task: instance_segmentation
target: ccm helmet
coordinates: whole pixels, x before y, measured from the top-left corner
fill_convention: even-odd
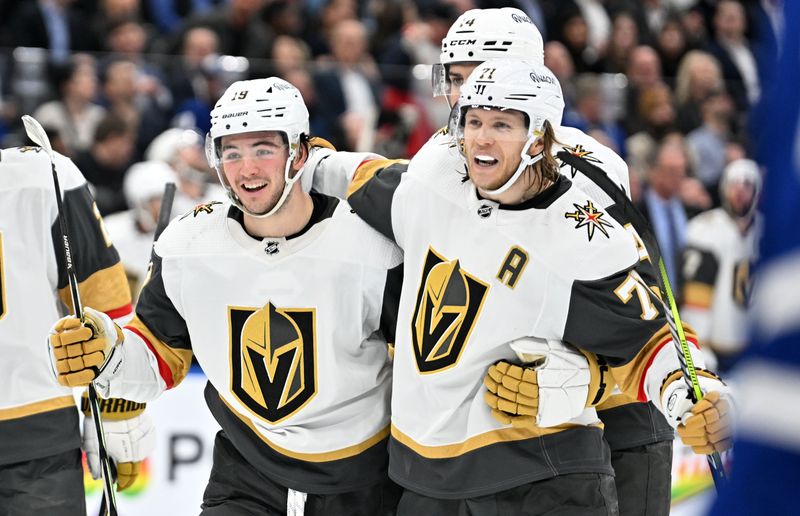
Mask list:
[[[515,8],[508,7],[496,9],[474,9],[466,11],[455,21],[442,41],[439,64],[433,65],[432,76],[434,96],[450,95],[450,84],[448,80],[447,68],[451,63],[468,62],[479,63],[492,59],[514,59],[527,60],[542,65],[544,61],[543,39],[538,29],[524,12]]]
[[[299,170],[294,177],[290,177],[291,164],[298,152],[301,142],[301,136],[309,134],[309,114],[299,90],[289,83],[279,78],[272,77],[264,79],[259,79],[234,82],[224,93],[211,112],[211,128],[206,140],[206,155],[210,165],[217,171],[220,180],[233,204],[244,212],[256,217],[268,217],[277,211],[286,199],[293,184],[300,179],[303,169]],[[247,210],[233,191],[225,176],[221,161],[221,138],[225,136],[260,131],[275,131],[285,134],[289,149],[289,154],[285,166],[285,185],[283,193],[274,207],[266,214],[251,213]]]

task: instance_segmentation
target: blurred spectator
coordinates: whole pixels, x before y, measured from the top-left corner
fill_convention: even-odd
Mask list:
[[[757,65],[745,35],[747,26],[744,7],[737,0],[721,0],[717,5],[713,21],[715,32],[715,38],[709,45],[709,50],[719,61],[727,87],[738,109],[746,113],[748,108],[758,100],[760,93],[760,88]]]
[[[198,13],[189,17],[178,31],[176,41],[184,41],[184,33],[195,27],[207,27],[214,31],[219,39],[219,49],[221,54],[248,57],[263,57],[266,49],[270,48],[272,37],[268,28],[259,15],[260,10],[265,4],[265,0],[230,0],[209,11]],[[171,47],[176,48],[177,44]]]
[[[217,56],[219,40],[217,34],[209,28],[203,27],[196,27],[188,30],[184,33],[179,56],[169,60],[166,69],[166,76],[165,83],[171,92],[176,110],[181,110],[185,102],[192,100],[210,103],[209,81],[206,67],[209,60],[213,60]]]
[[[63,62],[68,60],[71,52],[80,51],[99,51],[99,39],[93,31],[88,29],[90,23],[83,13],[72,6],[73,0],[37,0],[20,2],[17,8],[9,19],[8,32],[0,38],[6,47],[35,47],[49,49],[52,61]]]
[[[292,70],[301,68],[305,68],[309,65],[310,55],[310,50],[307,44],[300,39],[296,37],[288,35],[280,35],[275,40],[272,47],[271,56],[271,66],[272,70],[270,75],[284,78]],[[261,77],[268,76],[263,74]]]
[[[97,0],[92,11],[92,28],[97,35],[101,43],[107,43],[110,29],[118,24],[123,20],[137,20],[141,17],[140,6],[140,0]]]
[[[613,28],[608,46],[605,55],[605,71],[609,73],[624,73],[627,67],[630,54],[639,45],[639,34],[634,18],[626,11],[622,11],[615,16],[613,20]]]
[[[127,206],[122,189],[124,176],[132,161],[134,146],[134,133],[124,119],[115,114],[108,114],[98,125],[95,133],[94,142],[89,150],[77,153],[73,161],[83,173],[93,188],[96,202],[101,214],[105,215],[119,211],[125,210]]]
[[[612,143],[610,146],[617,150],[624,158],[625,140],[626,136],[622,128],[615,121],[604,121],[603,116],[603,96],[599,76],[592,74],[583,74],[576,80],[576,103],[573,110],[565,112],[563,125],[575,127],[587,133],[594,130],[601,130]]]
[[[730,137],[733,112],[733,106],[729,96],[723,92],[711,93],[702,103],[700,109],[702,114],[703,124],[698,128],[689,133],[686,138],[688,150],[694,166],[695,175],[702,183],[713,199],[714,206],[719,206],[718,184],[726,163],[724,154],[719,150],[725,148]]]
[[[700,107],[700,103],[712,93],[724,90],[724,84],[719,64],[713,56],[703,51],[694,50],[686,54],[679,66],[676,81],[675,93],[678,115],[677,122],[679,130],[685,134],[700,126],[702,122]]]
[[[566,108],[573,106],[575,101],[575,92],[574,85],[575,67],[572,58],[564,45],[557,41],[550,41],[545,44],[544,49],[544,63],[553,73],[559,81],[564,97]]]
[[[331,53],[330,42],[333,36],[334,29],[342,22],[346,20],[356,20],[358,17],[358,8],[356,0],[325,0],[324,4],[318,14],[306,28],[304,39],[309,45],[314,57],[325,55]]]
[[[639,97],[641,92],[662,83],[662,75],[660,61],[653,47],[642,45],[635,48],[631,53],[626,73],[628,80],[628,88],[626,96],[626,117],[624,123],[625,128],[629,135],[642,129],[644,124],[639,107]]]
[[[686,38],[680,18],[675,15],[671,15],[665,21],[661,29],[656,38],[656,47],[661,63],[662,73],[668,83],[674,87],[676,78],[678,71],[679,64],[688,50]]]
[[[66,155],[73,156],[76,152],[88,149],[92,143],[95,130],[101,119],[105,116],[106,110],[93,102],[98,91],[95,60],[87,54],[76,54],[64,64],[52,64],[51,69],[52,80],[59,93],[58,98],[42,105],[32,115],[41,123],[57,131],[65,147]]]
[[[674,130],[675,114],[671,93],[668,87],[663,83],[659,83],[642,91],[639,97],[639,106],[638,111],[643,123],[643,128],[629,137],[626,141],[627,160],[631,169],[640,173],[646,169],[646,164],[649,158],[653,154],[663,138]]]
[[[153,22],[161,33],[166,34],[172,33],[179,28],[182,20],[194,14],[200,14],[208,11],[216,4],[222,3],[223,0],[146,0],[145,6],[149,16],[149,20]]]
[[[588,25],[579,7],[565,7],[559,14],[558,18],[557,31],[554,35],[556,40],[560,41],[568,51],[574,64],[576,73],[593,72],[601,72],[603,68],[601,56],[597,49],[590,45]]]
[[[707,47],[709,41],[708,30],[706,26],[701,6],[696,6],[681,13],[681,23],[687,38],[687,47],[691,49],[702,49]]]
[[[678,293],[680,283],[679,258],[685,244],[688,218],[686,208],[681,199],[681,186],[687,175],[688,164],[682,141],[675,138],[669,138],[656,148],[649,163],[647,175],[647,183],[644,189],[639,207],[642,214],[649,219],[658,242],[672,288]]]
[[[164,85],[164,76],[160,69],[145,58],[144,53],[147,40],[147,28],[140,23],[137,18],[131,17],[118,18],[109,25],[106,40],[106,48],[111,54],[112,58],[117,57],[125,58],[136,65],[137,83],[137,90],[140,95],[146,95],[162,110],[166,111],[172,108],[172,96],[170,92]]]
[[[327,134],[320,135],[327,137],[341,150],[370,150],[377,119],[381,84],[377,68],[371,57],[367,52],[367,33],[363,24],[356,20],[344,20],[335,27],[331,35],[332,56],[321,64],[314,81],[319,91],[325,92],[325,102],[320,104],[320,112],[327,121]]]
[[[126,59],[116,58],[107,64],[103,76],[102,84],[105,104],[108,110],[124,120],[128,126],[135,134],[135,146],[134,159],[139,159],[143,154],[145,148],[166,126],[165,114],[154,101],[152,96],[148,94],[151,90],[149,78],[140,76],[135,63]]]
[[[580,9],[583,19],[585,20],[588,32],[588,44],[598,55],[602,55],[606,53],[606,47],[612,37],[612,23],[604,6],[602,1],[598,0],[574,0]]]

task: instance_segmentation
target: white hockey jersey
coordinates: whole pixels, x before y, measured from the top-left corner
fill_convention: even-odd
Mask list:
[[[684,277],[682,318],[692,325],[701,341],[706,344],[715,352],[721,355],[734,355],[741,351],[747,342],[747,303],[752,285],[750,271],[757,256],[758,236],[760,232],[760,219],[756,219],[743,235],[732,218],[723,208],[717,208],[696,216],[689,223],[687,233],[687,246],[683,254],[683,271]]]
[[[360,220],[346,203],[314,193],[314,216],[305,230],[292,238],[252,238],[243,229],[240,211],[223,202],[199,206],[171,223],[156,243],[152,275],[141,292],[134,321],[125,328],[127,354],[149,348],[158,377],[151,377],[149,386],[139,384],[149,371],[132,371],[129,366],[109,385],[109,395],[142,401],[178,384],[188,370],[192,353],[209,378],[205,401],[229,438],[252,465],[284,486],[305,492],[324,494],[349,491],[374,484],[386,475],[386,440],[388,435],[391,364],[388,358],[385,320],[394,316],[383,309],[389,270],[401,263],[399,249]]]
[[[0,150],[0,357],[0,375],[4,380],[0,392],[0,464],[14,463],[77,448],[80,444],[72,391],[56,383],[45,343],[51,324],[64,314],[61,301],[70,304],[64,256],[50,161],[46,153],[37,146]],[[123,318],[131,313],[130,295],[116,252],[105,234],[99,214],[82,175],[69,159],[56,153],[55,164],[70,232],[72,255],[82,300],[114,317]]]
[[[504,426],[492,418],[483,398],[482,380],[490,364],[502,359],[515,360],[508,341],[525,336],[559,339],[602,356],[613,366],[625,366],[631,371],[622,387],[635,399],[648,400],[648,362],[671,341],[660,306],[637,281],[638,277],[654,277],[650,263],[641,260],[635,239],[584,190],[564,177],[542,194],[519,205],[505,206],[479,197],[473,184],[465,179],[464,160],[455,160],[434,145],[427,145],[409,162],[374,161],[361,166],[351,185],[350,204],[368,223],[394,239],[404,251],[404,276],[395,348],[390,475],[399,484],[425,495],[442,498],[476,497],[564,473],[585,472],[613,474],[596,416],[591,408],[571,423],[552,428],[517,429]]]

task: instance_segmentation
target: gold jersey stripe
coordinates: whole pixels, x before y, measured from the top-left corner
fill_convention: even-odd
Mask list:
[[[623,393],[617,394],[612,394],[608,399],[604,401],[595,408],[599,411],[606,410],[614,408],[632,403],[640,403],[639,401]]]
[[[662,344],[672,347],[671,336],[668,324],[664,324],[648,341],[631,361],[622,366],[610,369],[620,391],[631,398],[644,402],[644,378],[656,352],[661,349]],[[689,345],[697,347],[697,338],[689,324],[684,323],[684,332]]]
[[[375,159],[373,160],[366,161],[359,165],[349,186],[347,192],[346,197],[349,197],[357,191],[373,177],[377,172],[394,164],[399,163],[408,163],[408,160],[396,159],[397,160],[383,159]]]
[[[703,283],[695,282],[688,282],[684,287],[683,293],[684,295],[684,304],[700,308],[708,308],[711,306],[713,297],[714,290],[712,286]]]
[[[108,312],[131,304],[131,293],[123,265],[119,262],[112,266],[95,272],[84,281],[79,283],[79,290],[82,303],[99,311]],[[59,290],[59,296],[71,313],[73,311],[71,294],[68,286]]]
[[[70,395],[59,397],[11,408],[4,409],[0,409],[0,421],[16,419],[42,413],[75,406],[75,399]]]
[[[423,445],[415,441],[410,437],[402,432],[393,425],[391,429],[392,437],[425,458],[434,459],[458,457],[467,453],[496,443],[517,441],[541,437],[558,433],[569,429],[582,427],[586,425],[567,424],[547,428],[533,427],[524,429],[514,428],[505,428],[491,431],[471,437],[463,442],[436,446]],[[603,425],[600,421],[588,426],[602,429]]]
[[[389,435],[389,427],[387,426],[380,430],[379,432],[363,442],[341,449],[328,452],[316,453],[302,453],[286,449],[270,441],[257,430],[251,420],[243,416],[229,404],[226,399],[220,395],[220,400],[224,403],[231,413],[238,417],[242,422],[248,426],[254,435],[275,451],[285,456],[300,460],[307,462],[325,462],[349,458],[358,455],[378,443]]]

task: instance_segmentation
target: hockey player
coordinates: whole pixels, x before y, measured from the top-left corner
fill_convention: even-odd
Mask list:
[[[204,398],[222,429],[216,438],[213,466],[203,502],[203,515],[234,514],[380,515],[393,513],[397,497],[386,474],[391,372],[386,335],[391,336],[393,312],[382,307],[390,270],[400,264],[400,251],[357,217],[345,203],[330,197],[302,192],[299,181],[308,157],[309,114],[297,89],[279,78],[234,82],[214,106],[207,154],[231,200],[201,205],[171,222],[154,247],[151,277],[142,290],[133,321],[122,330],[100,313],[90,312],[93,321],[106,332],[90,340],[71,318],[60,320],[51,339],[54,353],[66,346],[98,349],[94,370],[74,361],[57,361],[60,383],[81,385],[93,380],[102,393],[142,401],[151,399],[182,382],[193,354],[209,378]]]
[[[683,271],[686,282],[683,288],[683,319],[692,325],[701,341],[710,349],[718,362],[718,370],[725,373],[745,346],[747,334],[746,313],[751,284],[750,269],[756,258],[760,222],[756,210],[761,184],[761,175],[756,163],[745,158],[731,162],[725,169],[719,186],[723,206],[697,216],[690,221],[687,234],[687,248],[683,254]]]
[[[145,161],[133,165],[126,173],[123,185],[123,191],[130,210],[113,214],[105,218],[105,225],[109,235],[118,251],[134,297],[138,296],[139,291],[145,278],[149,262],[157,222],[161,207],[161,201],[166,183],[178,183],[178,176],[168,164],[157,161]]]
[[[609,444],[622,515],[668,515],[670,507],[673,429],[652,403],[644,403],[618,392],[598,407],[598,413],[605,426],[604,435]],[[514,8],[468,10],[452,26],[442,43],[440,62],[433,67],[434,94],[446,96],[451,107],[457,103],[461,86],[481,62],[499,56],[522,60],[529,59],[538,64],[544,64],[542,38],[537,28],[523,12]],[[630,192],[627,165],[618,155],[578,129],[557,125],[554,129],[555,140],[552,149],[552,156],[564,150],[601,167],[625,192]],[[350,179],[341,172],[352,169],[348,165],[337,166],[337,159],[324,159],[317,168],[312,180],[315,189],[334,195],[345,195]],[[464,168],[463,159],[449,130],[445,128],[436,133],[425,145],[425,155],[448,165],[431,170]],[[559,162],[560,171],[574,182],[586,186],[588,179],[567,165]],[[302,178],[310,186],[312,182],[311,173]]]
[[[62,306],[71,304],[50,162],[46,153],[39,146],[0,150],[0,334],[0,366],[4,380],[0,398],[0,514],[31,514],[86,515],[79,422],[72,391],[56,383],[42,338],[47,333],[50,320],[56,319]],[[129,319],[131,312],[130,292],[116,251],[108,239],[100,216],[83,176],[69,159],[55,153],[55,163],[70,231],[73,261],[82,300],[118,320]],[[138,464],[152,449],[152,425],[146,415],[141,414],[144,405],[102,400],[103,415],[118,420],[105,422],[107,448],[119,471],[119,490],[131,485],[136,476]],[[84,426],[84,445],[93,475],[100,476],[95,433],[91,418],[86,418]]]
[[[700,371],[702,389],[710,393],[702,403],[691,408],[663,313],[640,282],[654,273],[628,230],[602,210],[600,201],[562,175],[552,154],[554,128],[560,124],[563,101],[557,80],[546,67],[514,60],[484,62],[466,81],[454,119],[462,161],[457,164],[434,147],[423,148],[409,163],[371,162],[359,168],[351,186],[350,204],[366,221],[397,242],[404,251],[404,281],[399,310],[394,365],[389,475],[405,488],[398,514],[473,514],[546,513],[558,508],[561,514],[616,514],[617,504],[609,453],[593,406],[601,400],[610,381],[604,373],[611,365],[621,390],[632,399],[652,400],[697,452],[726,448],[730,431],[724,385],[711,373]],[[518,366],[515,350],[546,357],[538,369]],[[489,391],[485,402],[480,377],[486,369]],[[692,355],[702,367],[702,357],[694,345]]]

